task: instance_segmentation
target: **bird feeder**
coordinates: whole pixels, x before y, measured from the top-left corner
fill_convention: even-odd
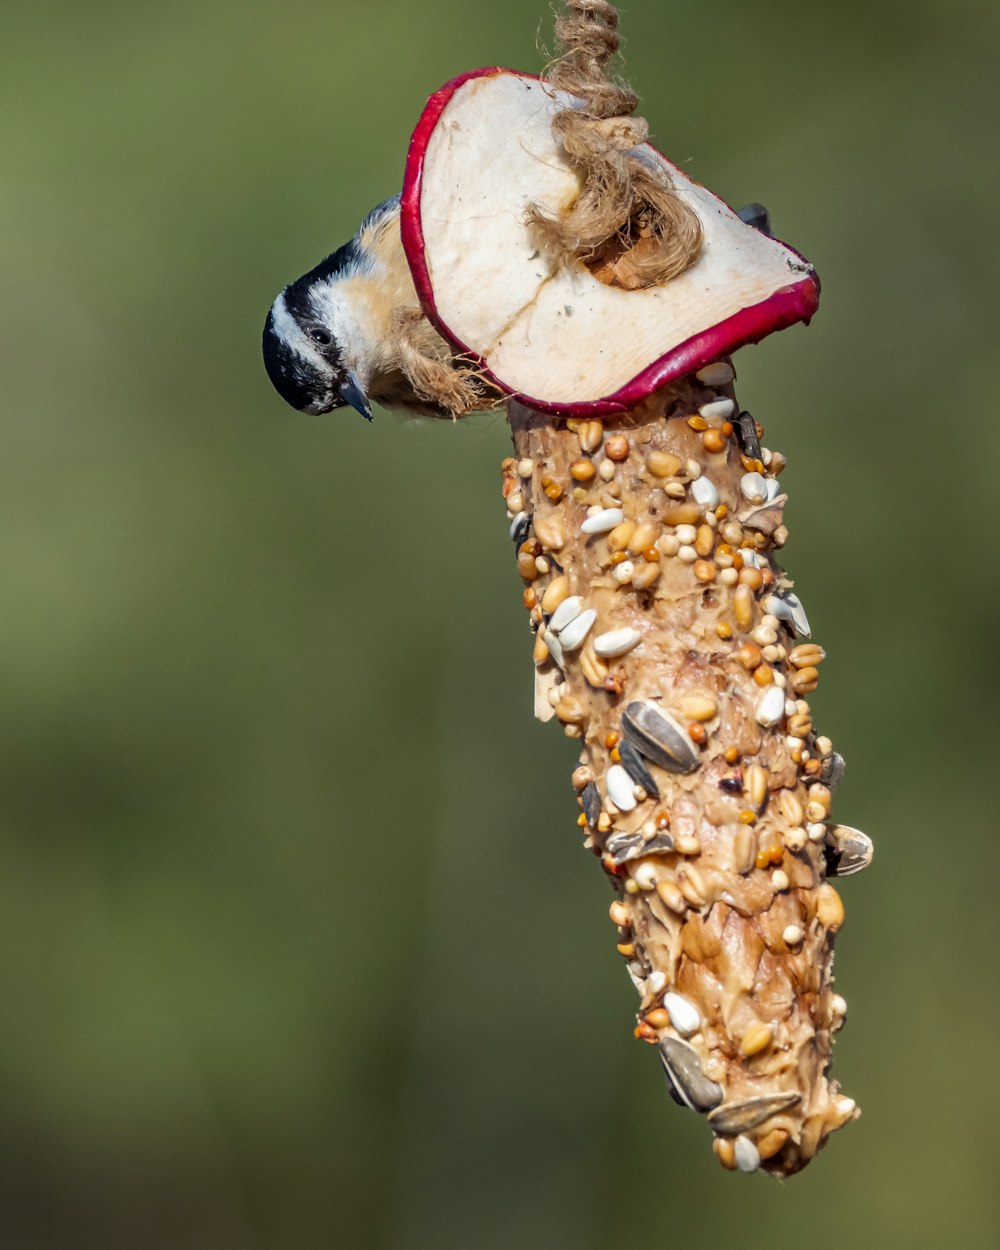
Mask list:
[[[537,716],[556,723],[581,749],[573,781],[577,830],[609,878],[615,943],[640,997],[635,1036],[658,1055],[671,1097],[706,1120],[719,1161],[728,1169],[790,1175],[810,1161],[832,1131],[859,1114],[828,1074],[833,1036],[844,1022],[846,1003],[833,987],[831,949],[845,912],[833,879],[858,871],[871,859],[871,842],[831,815],[844,761],[814,725],[811,704],[824,655],[777,553],[786,541],[784,457],[763,443],[763,427],[736,402],[733,352],[814,315],[820,290],[815,271],[797,252],[752,225],[649,145],[631,93],[603,72],[617,47],[617,13],[601,0],[570,0],[557,28],[564,52],[545,80],[493,67],[456,78],[430,98],[410,145],[401,210],[401,236],[422,312],[462,365],[505,396],[515,451],[502,465],[502,492],[531,631]]]

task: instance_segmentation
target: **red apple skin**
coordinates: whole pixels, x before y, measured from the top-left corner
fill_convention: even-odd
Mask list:
[[[808,324],[818,307],[821,283],[814,271],[798,281],[775,291],[765,300],[745,308],[669,350],[614,393],[596,400],[559,403],[521,394],[517,395],[522,403],[544,413],[563,418],[599,416],[631,411],[648,396],[672,381],[800,321]],[[432,134],[444,110],[458,90],[470,80],[502,74],[538,81],[537,76],[495,66],[470,71],[451,80],[430,97],[413,133],[408,149],[401,204],[401,228],[403,245],[424,315],[457,352],[478,363],[487,378],[506,393],[516,393],[488,368],[480,356],[461,341],[439,317],[426,261],[420,211],[424,158]],[[787,244],[781,244],[806,263],[804,258]]]

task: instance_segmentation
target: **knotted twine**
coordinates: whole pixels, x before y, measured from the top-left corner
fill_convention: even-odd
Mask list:
[[[664,284],[682,273],[698,259],[703,241],[702,223],[692,208],[681,199],[663,168],[651,169],[632,150],[648,139],[648,125],[644,118],[632,116],[639,102],[635,91],[609,77],[608,68],[620,47],[618,10],[604,0],[566,0],[564,13],[555,20],[555,33],[561,53],[548,68],[545,81],[581,102],[557,111],[551,123],[581,181],[581,191],[570,208],[556,217],[534,204],[525,217],[537,244],[559,266],[575,260],[588,264],[602,281],[631,290]]]

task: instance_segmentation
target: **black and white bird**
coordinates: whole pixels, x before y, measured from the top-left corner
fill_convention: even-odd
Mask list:
[[[292,407],[310,414],[324,414],[347,404],[372,421],[372,402],[409,413],[443,416],[445,411],[417,395],[403,368],[398,319],[400,309],[412,310],[411,332],[419,352],[444,361],[451,354],[427,321],[415,315],[419,305],[400,237],[400,197],[382,202],[367,215],[353,239],[281,291],[269,310],[263,333],[263,353],[266,370],[277,391]]]

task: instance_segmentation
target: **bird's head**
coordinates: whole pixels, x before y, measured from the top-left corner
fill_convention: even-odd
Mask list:
[[[337,276],[344,271],[340,252],[286,288],[277,296],[266,317],[262,343],[265,368],[277,392],[295,409],[312,414],[324,414],[343,406],[352,406],[368,420],[373,420],[361,364],[362,352],[351,350],[358,333],[349,305],[339,294]]]

